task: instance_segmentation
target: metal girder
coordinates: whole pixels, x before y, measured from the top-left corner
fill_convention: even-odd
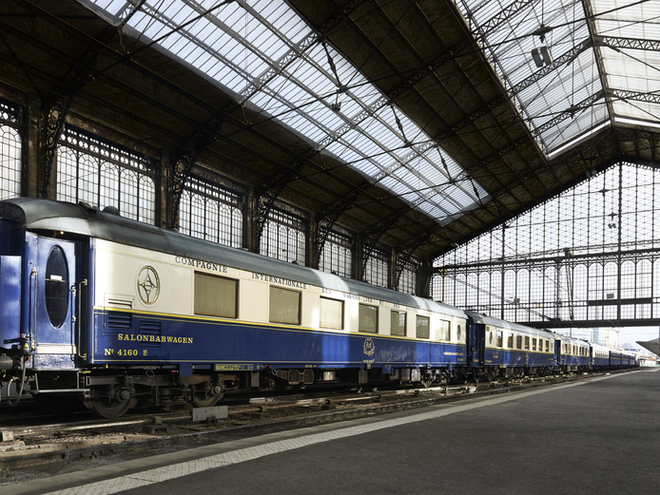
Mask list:
[[[397,249],[396,264],[395,271],[396,269],[395,288],[398,288],[401,276],[407,263],[412,257],[414,251],[423,245],[430,239],[437,229],[427,229],[422,235],[412,238]]]
[[[344,211],[348,210],[362,192],[371,187],[373,187],[373,183],[366,181],[359,186],[353,189],[325,208],[316,214],[317,223],[316,238],[316,251],[314,263],[313,267],[319,267],[320,259],[325,244],[334,224]]]
[[[57,144],[67,114],[78,90],[94,79],[92,70],[97,64],[101,44],[106,42],[118,33],[118,29],[113,26],[106,26],[96,41],[100,42],[87,47],[83,54],[78,58],[44,100],[45,111],[42,116],[41,123],[43,135],[43,140],[41,148],[41,189],[39,195],[43,198],[48,198],[52,168],[56,156]]]
[[[257,229],[256,233],[255,246],[258,246],[266,223],[268,221],[269,215],[275,201],[283,189],[290,183],[297,180],[303,165],[311,158],[320,152],[316,149],[308,149],[303,155],[286,168],[279,171],[264,182],[256,191],[257,199]]]
[[[539,126],[533,128],[533,135],[537,136],[550,129],[555,127],[560,123],[570,118],[574,118],[576,114],[580,113],[582,110],[586,109],[601,99],[605,97],[607,93],[603,90],[601,90],[590,96],[581,102],[572,105],[567,109],[561,112],[553,118]]]
[[[481,24],[480,27],[482,32],[480,37],[483,38],[487,35],[512,18],[516,14],[526,8],[530,8],[530,0],[516,0],[504,8],[503,8],[493,17]]]
[[[645,102],[649,103],[660,104],[660,93],[656,91],[654,92],[642,92],[620,89],[613,89],[608,91],[608,95],[615,99],[622,100],[631,100]]]
[[[39,196],[43,198],[49,198],[50,180],[58,142],[66,117],[78,90],[93,80],[95,76],[93,70],[97,64],[100,51],[102,46],[117,35],[126,23],[142,5],[145,0],[141,0],[118,26],[108,25],[103,29],[92,45],[88,45],[80,57],[74,61],[63,77],[51,90],[43,101],[44,110],[40,122],[43,134],[40,153],[41,185]],[[34,5],[29,7],[35,9]]]
[[[660,51],[660,41],[656,40],[651,40],[615,37],[601,36],[594,36],[595,42],[598,46],[616,49],[634,49],[650,51]]]
[[[373,253],[376,244],[382,236],[394,226],[402,216],[411,211],[418,205],[416,204],[412,204],[400,209],[394,214],[382,219],[364,232],[363,251],[362,267],[358,279],[362,279],[365,272],[367,263]]]

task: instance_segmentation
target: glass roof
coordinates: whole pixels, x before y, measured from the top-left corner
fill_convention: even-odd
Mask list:
[[[334,156],[445,225],[488,199],[486,192],[418,126],[394,106],[362,74],[312,30],[284,1],[158,0],[78,0],[144,43],[151,43],[235,93],[239,102],[251,105],[303,135],[318,148]],[[470,26],[542,149],[549,155],[562,150],[571,143],[617,121],[655,127],[660,124],[660,40],[660,18],[660,0],[455,0]]]
[[[660,2],[656,0],[455,0],[507,89],[513,96],[525,120],[544,151],[549,154],[592,132],[597,127],[618,122],[654,127],[660,122],[660,29]],[[542,56],[544,46],[547,50],[548,58]],[[535,49],[539,60],[534,58]]]
[[[203,73],[221,86],[234,92],[240,102],[250,104],[304,136],[325,152],[330,153],[442,224],[446,224],[474,208],[489,197],[484,189],[470,178],[458,164],[397,108],[355,68],[317,34],[283,1],[149,0],[78,0],[114,24],[123,26],[126,31],[144,43],[151,43]]]

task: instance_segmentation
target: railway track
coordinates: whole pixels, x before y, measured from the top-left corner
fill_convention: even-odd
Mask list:
[[[63,421],[51,422],[45,416],[10,419],[13,424],[8,424],[7,418],[0,417],[0,429],[4,441],[0,443],[0,475],[19,472],[23,468],[75,460],[113,458],[127,452],[133,455],[140,450],[147,455],[215,442],[224,437],[338,421],[466,399],[481,395],[504,393],[527,388],[557,384],[606,374],[594,373],[586,375],[565,375],[540,378],[529,378],[477,384],[473,383],[429,388],[408,388],[397,390],[356,389],[342,393],[315,392],[275,397],[257,397],[228,401],[226,419],[195,422],[191,421],[191,408],[183,407],[128,415],[116,420],[99,420],[86,413]]]

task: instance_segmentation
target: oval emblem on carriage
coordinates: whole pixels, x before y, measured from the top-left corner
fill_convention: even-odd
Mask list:
[[[366,338],[363,345],[363,351],[366,356],[370,356],[374,355],[375,351],[375,344],[372,338]]]
[[[159,277],[155,269],[150,266],[145,266],[139,272],[137,280],[137,286],[138,294],[142,302],[146,305],[151,305],[155,303],[159,297],[160,285]]]

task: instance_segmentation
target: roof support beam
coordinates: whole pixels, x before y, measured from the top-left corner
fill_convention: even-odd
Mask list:
[[[51,90],[43,100],[44,108],[41,119],[43,138],[41,145],[40,171],[41,175],[41,189],[39,196],[43,198],[49,198],[50,180],[58,143],[67,114],[79,89],[86,85],[94,79],[93,69],[97,64],[101,46],[117,35],[120,28],[108,25],[101,33],[98,39],[98,43],[88,45],[82,55],[77,59],[64,76]]]

